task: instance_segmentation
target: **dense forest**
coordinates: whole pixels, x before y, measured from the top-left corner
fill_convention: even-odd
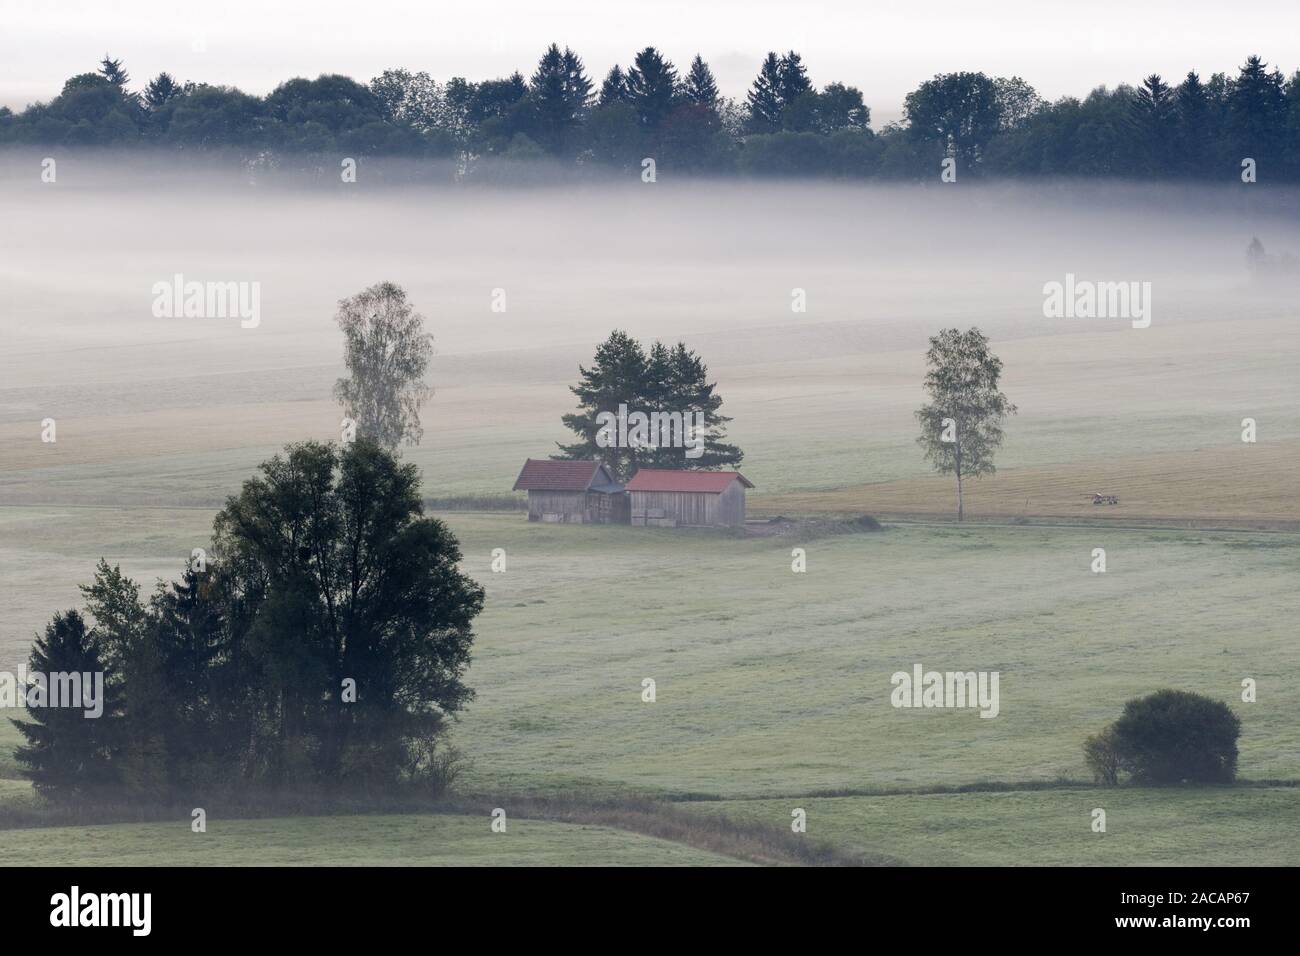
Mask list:
[[[164,71],[135,90],[121,61],[106,56],[97,70],[69,78],[58,97],[17,112],[0,108],[0,143],[51,146],[152,146],[187,150],[221,150],[264,161],[297,156],[446,158],[467,175],[490,159],[551,160],[569,167],[641,171],[643,158],[654,158],[657,173],[814,175],[852,178],[937,179],[943,159],[954,158],[958,176],[1062,176],[1236,180],[1249,157],[1261,181],[1300,181],[1300,69],[1289,76],[1252,55],[1234,75],[1189,73],[1174,84],[1153,73],[1138,83],[1047,102],[1023,79],[964,72],[936,75],[906,96],[903,121],[875,131],[861,91],[836,81],[817,88],[798,52],[767,54],[743,102],[721,96],[711,69],[697,54],[683,71],[652,46],[597,82],[574,51],[551,45],[530,74],[476,82],[457,77],[440,84],[427,73],[390,68],[365,84],[341,75],[289,79],[263,98],[229,87],[179,81]]]

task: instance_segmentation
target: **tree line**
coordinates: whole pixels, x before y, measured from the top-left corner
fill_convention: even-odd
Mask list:
[[[1065,176],[1227,180],[1240,176],[1242,159],[1254,159],[1260,179],[1300,181],[1300,69],[1289,75],[1251,55],[1234,75],[1190,73],[1173,83],[1154,73],[1139,82],[1048,102],[1020,77],[993,77],[980,72],[941,73],[906,95],[903,121],[875,131],[860,89],[836,81],[817,88],[798,52],[768,53],[743,101],[721,95],[711,68],[698,54],[681,70],[659,50],[648,46],[597,82],[575,51],[552,44],[531,73],[475,82],[457,76],[440,83],[425,72],[389,68],[365,84],[338,74],[289,79],[263,98],[226,86],[180,81],[164,71],[136,90],[120,60],[106,56],[97,70],[69,78],[57,98],[15,112],[0,108],[0,144],[79,146],[151,145],[192,150],[233,150],[248,158],[273,155],[398,156],[453,159],[469,173],[491,161],[548,159],[572,167],[636,170],[650,156],[659,169],[706,174],[814,175],[850,178],[933,179],[945,158],[955,159],[958,176]]]

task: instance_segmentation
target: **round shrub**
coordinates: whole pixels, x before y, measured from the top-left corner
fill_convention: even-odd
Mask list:
[[[1235,777],[1238,754],[1237,743],[1241,723],[1226,704],[1198,694],[1174,690],[1162,690],[1145,697],[1128,701],[1121,718],[1113,724],[1114,746],[1120,762],[1136,782],[1162,784],[1185,782],[1230,783]]]

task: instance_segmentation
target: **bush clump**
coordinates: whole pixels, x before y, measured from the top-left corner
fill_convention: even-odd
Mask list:
[[[1240,720],[1227,705],[1200,694],[1168,689],[1129,701],[1119,719],[1099,733],[1085,739],[1084,757],[1098,784],[1116,785],[1122,772],[1136,783],[1161,785],[1183,783],[1229,783],[1235,780],[1238,756],[1237,741],[1240,734]]]

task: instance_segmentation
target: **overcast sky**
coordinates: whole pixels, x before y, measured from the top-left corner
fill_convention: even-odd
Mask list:
[[[164,0],[0,0],[0,103],[16,108],[56,95],[66,77],[92,68],[106,51],[123,60],[135,86],[164,69],[181,79],[233,85],[263,95],[288,76],[341,72],[364,80],[391,66],[427,71],[440,81],[456,74],[477,80],[532,69],[542,49],[552,41],[575,48],[597,81],[613,63],[625,64],[647,43],[658,47],[681,68],[699,51],[712,66],[725,94],[742,97],[766,50],[798,49],[818,87],[836,79],[862,89],[877,127],[899,116],[903,95],[936,72],[970,70],[1023,77],[1049,98],[1138,79],[1154,70],[1172,80],[1194,67],[1204,75],[1233,69],[1251,52],[1289,73],[1300,66],[1300,1],[1263,0],[1235,7],[1220,0],[1090,0],[1066,3],[1055,0],[836,0],[796,3],[791,0],[461,0],[457,2],[212,0],[203,4]]]

